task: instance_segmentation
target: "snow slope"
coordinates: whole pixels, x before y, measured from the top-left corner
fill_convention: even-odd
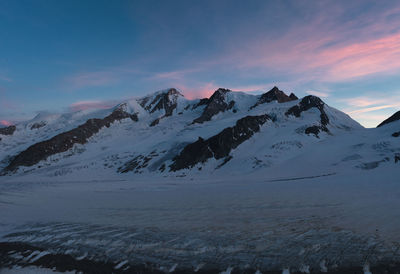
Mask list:
[[[108,269],[116,273],[127,271],[198,273],[244,272],[249,273],[289,273],[293,272],[312,273],[394,273],[400,269],[400,240],[398,232],[400,225],[400,162],[396,162],[400,147],[400,138],[393,134],[400,131],[400,121],[394,121],[375,129],[365,129],[345,114],[325,104],[317,97],[295,98],[274,88],[266,94],[257,96],[220,89],[210,98],[199,100],[187,100],[176,89],[167,89],[144,97],[121,102],[113,108],[60,114],[41,113],[31,121],[18,124],[12,135],[0,135],[0,168],[5,170],[14,157],[30,147],[86,124],[85,130],[90,130],[89,118],[101,125],[106,117],[118,117],[112,123],[66,151],[52,155],[31,166],[20,166],[15,170],[4,172],[0,179],[0,267],[12,267],[11,273],[20,271],[19,267],[45,267],[59,271],[83,271],[88,267]],[[191,160],[189,167],[171,171],[170,167],[178,158]],[[74,266],[61,264],[61,258]]]
[[[114,108],[106,110],[80,111],[76,113],[54,114],[40,114],[32,120],[19,124],[13,135],[0,137],[0,168],[5,169],[12,159],[30,146],[49,139],[83,124],[89,119],[95,118],[102,119],[119,108],[128,113],[137,115],[138,121],[123,119],[112,123],[110,127],[104,127],[84,144],[76,144],[70,149],[61,153],[56,153],[32,166],[21,165],[16,171],[7,172],[7,176],[37,176],[41,178],[61,177],[65,179],[79,178],[86,176],[104,178],[133,178],[141,174],[151,174],[156,177],[169,176],[201,176],[211,173],[215,176],[223,176],[227,173],[232,174],[274,172],[275,174],[291,172],[295,174],[308,172],[313,173],[315,169],[324,172],[336,172],[343,169],[366,169],[393,164],[395,154],[400,148],[396,139],[384,133],[384,129],[365,129],[345,114],[322,103],[323,114],[317,107],[311,107],[297,115],[287,113],[289,109],[302,103],[302,99],[279,103],[275,101],[255,105],[262,95],[256,96],[240,92],[226,92],[221,99],[225,105],[213,112],[210,120],[199,123],[193,122],[207,110],[207,102],[202,104],[200,100],[186,100],[176,89],[167,89],[144,97],[123,102]],[[242,117],[267,115],[271,118],[247,139],[231,148],[227,156],[219,159],[212,157],[193,166],[172,172],[170,166],[187,145],[196,142],[199,137],[205,140],[219,134],[226,128],[233,127]],[[322,123],[322,115],[326,115],[329,121],[326,127]],[[304,168],[303,163],[307,163],[308,168]],[[174,90],[173,94],[168,94],[170,90]],[[33,124],[41,127],[32,128]],[[317,96],[312,99],[320,100]]]

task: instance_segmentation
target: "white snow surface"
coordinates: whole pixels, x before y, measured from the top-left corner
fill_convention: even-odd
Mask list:
[[[380,131],[365,129],[345,114],[326,105],[324,109],[330,120],[328,127],[329,133],[321,132],[318,137],[303,133],[307,127],[320,124],[320,111],[313,107],[298,117],[284,115],[288,109],[297,104],[299,100],[286,103],[273,102],[259,105],[250,110],[260,97],[240,92],[231,92],[226,94],[226,102],[236,101],[232,109],[217,114],[209,121],[199,124],[191,123],[204,111],[204,105],[193,109],[198,100],[187,100],[183,96],[174,94],[178,106],[170,117],[164,117],[164,109],[151,113],[143,108],[138,102],[152,102],[163,90],[144,98],[134,99],[123,102],[115,107],[122,107],[126,112],[138,114],[139,121],[135,122],[128,118],[114,123],[108,128],[104,128],[84,145],[76,145],[69,151],[51,156],[31,167],[22,167],[11,177],[36,178],[48,178],[60,180],[72,180],[86,177],[95,178],[124,179],[137,177],[139,173],[158,177],[167,176],[202,176],[211,173],[213,177],[239,174],[268,173],[289,175],[287,172],[297,175],[316,172],[303,168],[302,163],[306,163],[319,173],[336,172],[343,169],[358,169],[368,166],[389,164],[393,159],[393,152],[399,150],[398,143],[389,135]],[[222,166],[224,159],[212,159],[189,170],[183,170],[173,173],[168,172],[174,156],[178,154],[186,144],[194,142],[200,137],[206,139],[221,132],[225,128],[234,126],[237,120],[246,116],[267,114],[275,119],[263,124],[260,131],[231,152],[232,159]],[[15,133],[11,136],[1,136],[0,147],[0,169],[6,167],[12,157],[34,144],[81,125],[89,118],[104,118],[116,108],[106,110],[102,109],[55,115],[51,114],[39,115],[32,120],[18,125]],[[126,174],[118,174],[118,168],[139,155],[151,158],[145,167]],[[43,122],[43,127],[31,129],[31,124]],[[157,126],[148,126],[157,118],[162,118]],[[164,173],[159,170],[164,163],[166,167]]]
[[[196,267],[216,262],[228,271],[239,263],[246,264],[252,262],[255,269],[304,269],[310,266],[329,269],[335,265],[359,263],[360,269],[366,264],[371,265],[383,258],[400,259],[400,254],[393,251],[400,246],[400,163],[394,163],[394,154],[400,152],[400,139],[390,136],[395,131],[400,131],[400,122],[395,122],[377,129],[365,129],[345,114],[326,105],[325,110],[330,120],[329,133],[321,132],[318,137],[304,134],[304,128],[320,123],[320,113],[316,108],[302,113],[300,117],[286,116],[285,112],[300,101],[262,104],[249,111],[259,97],[242,93],[229,93],[226,99],[237,102],[232,110],[221,112],[204,124],[191,124],[201,114],[205,106],[191,109],[198,100],[191,101],[178,97],[178,107],[171,116],[162,118],[157,126],[149,127],[150,122],[163,115],[162,110],[151,114],[140,106],[137,100],[129,101],[127,111],[138,114],[139,121],[123,120],[103,129],[86,144],[78,146],[68,152],[50,157],[34,166],[20,169],[16,174],[0,177],[0,241],[20,241],[49,247],[49,253],[53,250],[62,251],[78,258],[101,258],[125,264],[139,259],[157,263],[169,271],[174,265]],[[196,141],[199,136],[206,139],[233,125],[242,116],[268,114],[276,118],[264,124],[260,131],[231,152],[232,160],[217,169],[223,160],[209,159],[206,163],[177,172],[160,172],[157,168],[164,162],[168,165],[185,144]],[[1,168],[5,166],[8,158],[35,143],[82,124],[89,118],[101,118],[111,113],[111,109],[35,117],[34,122],[46,121],[46,126],[32,130],[28,127],[33,121],[19,124],[13,136],[1,136],[0,149]],[[138,172],[118,173],[118,168],[138,155],[149,156],[154,151],[148,166]]]

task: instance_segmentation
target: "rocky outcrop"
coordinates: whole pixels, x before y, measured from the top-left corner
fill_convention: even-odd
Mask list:
[[[128,113],[123,110],[123,106],[122,105],[116,109],[108,116],[102,119],[90,119],[78,127],[66,132],[59,134],[48,140],[37,143],[31,146],[14,157],[4,171],[13,171],[22,166],[32,166],[43,160],[47,159],[49,156],[67,151],[72,148],[76,144],[84,144],[88,142],[88,139],[100,131],[104,127],[109,127],[113,122],[128,118],[134,121],[138,121],[137,115]]]
[[[179,96],[182,96],[182,94],[178,92],[175,88],[170,88],[172,89],[168,89],[168,91],[160,93],[155,96],[151,97],[151,96],[145,98],[139,101],[139,103],[143,108],[151,113],[153,113],[156,111],[160,110],[164,110],[165,112],[164,116],[170,116],[173,114],[173,110],[176,109],[177,105],[177,100]]]
[[[156,151],[152,151],[151,153],[146,156],[142,155],[139,155],[127,162],[122,166],[118,168],[118,172],[122,173],[126,173],[132,171],[134,171],[134,173],[142,173],[142,170],[148,166],[150,161],[155,157],[159,156],[159,155]]]
[[[11,135],[15,132],[16,128],[15,124],[4,128],[0,128],[0,135]]]
[[[209,100],[211,99],[207,98],[202,98],[204,99],[199,99],[201,100],[197,103],[193,105],[192,106],[192,110],[197,108],[198,107],[205,105],[208,105],[209,104]],[[188,109],[191,106],[187,106]]]
[[[151,113],[153,113],[157,111],[164,110],[164,115],[154,120],[150,125],[152,127],[158,124],[162,118],[169,117],[167,116],[172,116],[173,112],[177,107],[177,101],[180,96],[184,96],[174,88],[170,88],[165,92],[161,92],[153,96],[149,96],[142,99],[138,101],[141,106],[146,110]]]
[[[400,135],[400,130],[399,132],[395,132],[391,135],[394,137],[399,137]]]
[[[171,171],[175,171],[192,167],[199,163],[204,163],[210,158],[220,159],[228,156],[232,149],[234,149],[242,143],[250,138],[257,132],[260,130],[260,126],[267,122],[271,118],[265,114],[258,116],[247,116],[237,121],[235,126],[226,128],[222,131],[206,140],[200,137],[197,141],[188,145],[182,150],[180,154],[173,159],[173,163],[169,166]]]
[[[192,122],[195,123],[202,123],[206,121],[210,121],[212,117],[220,112],[223,112],[230,109],[234,106],[235,102],[234,101],[226,102],[226,94],[232,91],[228,89],[219,88],[219,89],[215,91],[213,95],[206,101],[203,99],[204,100],[199,102],[202,104],[206,104],[206,106],[201,116],[197,118]]]
[[[400,111],[397,112],[387,119],[385,120],[376,127],[380,127],[387,124],[400,120]]]
[[[293,115],[297,117],[300,117],[301,113],[305,111],[307,111],[312,108],[317,108],[320,112],[320,125],[316,125],[306,128],[305,131],[306,134],[313,134],[318,137],[318,134],[320,131],[329,132],[327,126],[329,123],[329,119],[324,109],[325,103],[319,98],[315,96],[311,95],[304,97],[297,105],[290,108],[285,114],[286,116]]]
[[[159,123],[162,118],[162,117],[158,118],[157,118],[151,122],[149,126],[152,127],[158,125]]]
[[[32,124],[30,128],[31,130],[36,129],[38,129],[42,127],[46,126],[46,122],[42,121],[40,122],[39,122]]]
[[[261,104],[273,102],[271,101],[277,101],[278,103],[282,103],[291,101],[299,99],[292,92],[289,97],[287,94],[280,90],[275,86],[269,91],[261,95],[261,96],[255,105],[249,108],[252,109],[256,107]]]
[[[291,101],[300,99],[293,93],[292,92],[289,96],[289,97],[291,100]]]
[[[400,162],[400,153],[396,153],[394,157],[394,159],[395,163],[396,163]]]

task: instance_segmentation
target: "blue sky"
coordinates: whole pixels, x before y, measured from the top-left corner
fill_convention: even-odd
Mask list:
[[[100,1],[87,1],[0,0],[0,120],[3,124],[31,118],[39,111],[65,111],[95,106],[108,106],[121,99],[138,96],[169,87],[178,87],[189,99],[208,96],[219,87],[248,91],[265,91],[276,85],[288,93],[293,92],[300,96],[315,94],[332,106],[343,110],[365,126],[372,127],[400,109],[400,1],[234,1],[173,1]]]

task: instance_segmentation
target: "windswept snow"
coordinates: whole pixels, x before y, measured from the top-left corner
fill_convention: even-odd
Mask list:
[[[43,247],[49,251],[67,252],[78,259],[87,258],[117,261],[116,265],[126,261],[133,264],[143,260],[165,267],[166,272],[178,263],[177,268],[218,265],[223,269],[249,264],[255,269],[281,269],[288,266],[292,269],[304,269],[305,265],[321,271],[343,265],[358,265],[361,270],[366,262],[373,265],[382,260],[400,259],[400,254],[394,251],[400,242],[398,231],[400,224],[398,174],[387,167],[374,170],[321,176],[308,176],[304,178],[278,178],[266,175],[250,179],[246,176],[214,179],[209,178],[189,180],[185,178],[171,180],[167,178],[157,180],[141,178],[135,181],[47,182],[23,182],[13,181],[1,183],[0,197],[2,212],[0,217],[2,241],[24,242]],[[32,255],[32,259],[40,253]]]

